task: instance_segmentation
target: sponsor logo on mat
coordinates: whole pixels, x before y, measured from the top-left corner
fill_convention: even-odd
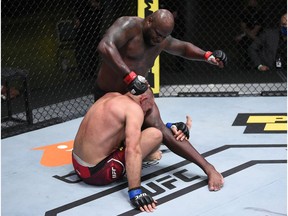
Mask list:
[[[239,114],[238,114],[235,120],[232,125],[233,126],[246,126],[244,133],[287,133],[287,113],[241,113]]]

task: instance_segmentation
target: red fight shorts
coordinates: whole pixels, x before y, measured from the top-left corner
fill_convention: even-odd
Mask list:
[[[86,183],[89,184],[101,186],[102,185],[106,185],[111,183],[122,178],[125,173],[125,152],[124,148],[120,148],[120,149],[115,151],[96,165],[92,167],[87,166],[83,165],[83,161],[74,153],[72,155],[72,160],[74,168],[79,177]]]

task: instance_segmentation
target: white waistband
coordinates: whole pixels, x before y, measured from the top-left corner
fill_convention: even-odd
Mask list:
[[[73,156],[76,161],[81,165],[87,167],[94,167],[95,165],[90,164],[82,160],[79,156],[74,153],[74,151],[72,151]]]

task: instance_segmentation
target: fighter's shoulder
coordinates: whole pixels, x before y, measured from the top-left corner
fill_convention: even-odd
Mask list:
[[[121,97],[123,101],[122,100],[122,104],[126,107],[125,108],[129,113],[129,110],[135,110],[133,111],[139,110],[141,111],[142,110],[139,104],[133,99],[127,95],[122,95],[122,97]]]
[[[120,25],[124,28],[130,28],[141,27],[141,22],[143,19],[139,17],[133,16],[123,16],[119,18],[116,21],[117,24]]]
[[[119,96],[123,95],[117,92],[109,92],[107,93],[102,97],[99,99],[109,99],[114,98],[118,96]]]
[[[121,94],[119,95],[115,95],[112,100],[109,101],[109,104],[107,104],[109,109],[113,109],[113,112],[115,112],[119,114],[121,113],[125,115],[126,116],[131,116],[131,115],[139,117],[144,114],[139,104],[136,103],[136,102],[126,95],[121,95]]]
[[[117,92],[111,92],[107,93],[96,102],[102,102],[106,106],[115,110],[121,109],[119,110],[124,110],[130,107],[130,106],[134,106],[134,104],[132,100],[129,100],[127,96]]]
[[[107,98],[112,99],[113,103],[117,103],[124,107],[137,106],[139,107],[139,105],[126,94],[122,94],[117,92],[111,92],[109,93],[108,93],[103,97],[107,96]]]
[[[181,41],[175,38],[170,35],[166,37],[162,44],[164,48],[164,49],[169,47],[173,45],[179,43],[177,42]]]

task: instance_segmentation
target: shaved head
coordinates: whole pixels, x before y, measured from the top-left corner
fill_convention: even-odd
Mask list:
[[[152,45],[153,46],[160,43],[165,40],[165,38],[169,36],[172,32],[174,28],[174,18],[173,14],[169,11],[165,9],[160,9],[148,16],[144,19],[143,32],[144,37],[146,44]]]
[[[174,18],[173,14],[169,11],[165,9],[160,9],[158,10],[152,14],[151,15],[152,19],[154,23],[157,27],[158,28],[167,32],[169,32],[171,33],[174,27]]]

